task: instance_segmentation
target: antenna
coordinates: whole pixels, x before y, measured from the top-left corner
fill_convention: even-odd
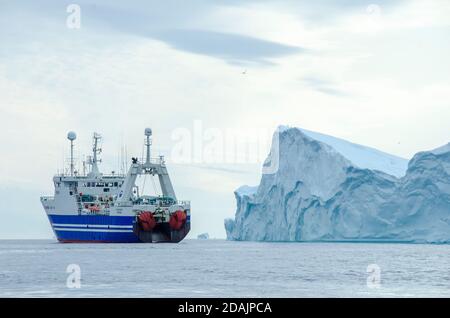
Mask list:
[[[86,176],[86,157],[83,161],[83,176]]]
[[[152,134],[152,130],[150,128],[146,128],[145,130],[146,142],[145,144],[146,148],[146,164],[150,164],[150,152],[151,140],[150,138]]]
[[[121,150],[121,173],[124,174],[125,174],[125,160],[124,155],[125,157],[124,150],[124,146],[122,143]]]
[[[127,145],[125,145],[125,167],[128,167],[128,156]]]
[[[120,172],[122,175],[126,174],[126,156],[125,151],[126,147],[124,143],[121,145],[120,154]]]
[[[76,138],[76,133],[72,131],[70,131],[67,135],[67,139],[70,140],[71,146],[70,164],[70,175],[73,176],[74,174],[74,168],[73,151],[73,146],[74,148],[73,142]]]

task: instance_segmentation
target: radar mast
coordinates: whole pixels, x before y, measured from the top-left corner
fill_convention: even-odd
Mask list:
[[[73,142],[76,138],[76,133],[72,131],[69,131],[67,135],[67,139],[70,140],[70,148],[71,146],[70,155],[70,176],[73,176],[74,174],[74,162],[73,149],[74,147]]]
[[[100,134],[94,132],[93,137],[93,156],[90,158],[89,163],[91,166],[91,170],[89,174],[87,175],[90,177],[95,177],[101,175],[101,174],[98,167],[98,162],[101,162],[101,159],[98,159],[97,155],[101,153],[102,149],[98,147],[98,141],[102,138]]]
[[[147,128],[145,129],[146,143],[145,142],[146,150],[146,165],[150,164],[150,152],[151,140],[150,138],[152,134],[152,132],[151,128]]]

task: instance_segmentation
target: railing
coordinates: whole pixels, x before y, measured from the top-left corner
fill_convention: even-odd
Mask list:
[[[78,173],[71,176],[70,173],[56,173],[55,176],[58,177],[65,177],[82,178],[86,178],[87,176],[87,174],[80,174]],[[118,174],[114,173],[116,174],[102,174],[101,178],[125,178],[126,176],[126,174]]]
[[[156,158],[150,158],[150,163],[153,164],[157,164],[157,165],[161,164],[165,164],[165,160],[163,156]],[[142,159],[141,163],[145,163],[146,162],[146,158],[142,158],[141,161]]]
[[[168,207],[174,205],[181,205],[185,206],[186,205],[190,205],[190,201],[182,200],[166,202],[157,200],[155,201],[151,200],[153,201],[147,202],[139,202],[137,201],[133,202],[133,205],[139,205],[143,206],[150,205],[154,205],[162,207]]]
[[[79,171],[75,174],[71,175],[69,171],[60,172],[58,171],[55,175],[55,176],[60,177],[72,177],[76,178],[83,177],[87,177],[87,176],[89,172],[84,173]],[[150,158],[150,164],[161,165],[165,165],[165,160],[164,156],[159,156],[161,157],[156,157]],[[124,173],[104,174],[102,172],[102,177],[105,178],[114,178],[116,177],[125,178],[127,174],[125,171]],[[145,157],[141,157],[141,158],[136,157],[138,163],[142,164],[146,163],[146,159]]]

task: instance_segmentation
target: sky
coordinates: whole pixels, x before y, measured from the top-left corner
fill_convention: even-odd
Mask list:
[[[151,1],[10,1],[0,0],[0,141],[2,152],[0,159],[0,238],[52,238],[53,236],[38,196],[53,194],[51,179],[55,172],[67,168],[68,146],[66,135],[69,130],[77,132],[75,153],[78,169],[84,154],[89,154],[94,130],[102,134],[103,161],[99,168],[105,172],[118,171],[118,155],[125,144],[128,157],[142,155],[143,131],[146,126],[153,129],[153,155],[165,155],[178,198],[191,200],[193,223],[191,238],[204,231],[217,238],[226,237],[222,220],[235,214],[234,190],[243,184],[258,185],[262,163],[270,148],[270,136],[278,125],[288,125],[335,136],[409,159],[417,152],[435,148],[450,142],[450,1],[353,1],[237,1],[233,0]],[[253,140],[257,147],[257,160],[238,159],[239,151],[225,141],[232,135],[241,140]],[[212,158],[204,154],[215,149],[223,155]],[[79,20],[74,14],[72,3],[79,9]],[[210,140],[218,140],[212,150]]]

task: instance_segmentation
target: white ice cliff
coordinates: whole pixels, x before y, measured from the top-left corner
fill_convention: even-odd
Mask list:
[[[237,206],[235,218],[225,220],[227,238],[233,240],[280,241],[390,241],[443,243],[450,242],[450,143],[437,149],[416,154],[410,161],[387,154],[374,149],[350,143],[340,139],[295,128],[280,127],[274,135],[274,140],[271,151],[263,166],[274,165],[278,168],[263,175],[259,187],[244,186],[235,191]]]

